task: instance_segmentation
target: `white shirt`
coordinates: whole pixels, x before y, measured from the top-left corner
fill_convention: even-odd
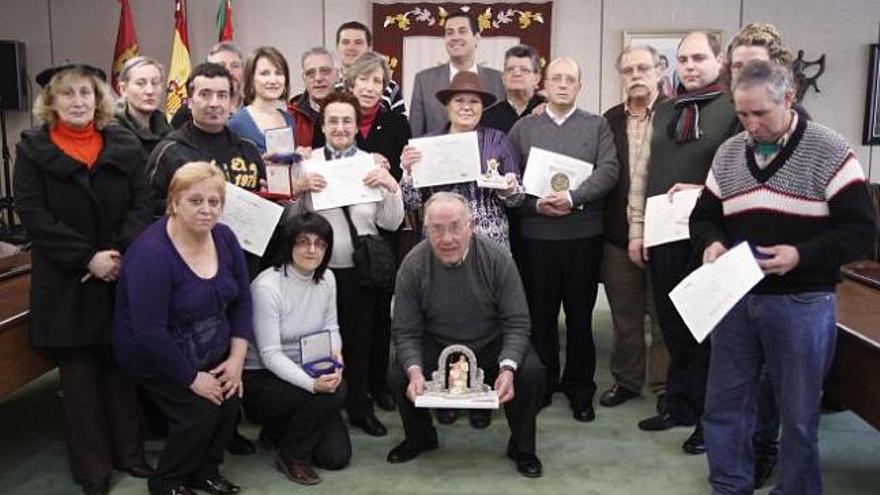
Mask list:
[[[460,72],[450,61],[449,65],[450,69],[450,82],[451,82],[455,75],[459,72]],[[475,61],[473,64],[467,71],[471,72],[475,74],[479,74],[478,71],[478,67]]]
[[[571,109],[563,115],[557,116],[552,110],[549,104],[546,107],[545,111],[554,123],[558,126],[562,126],[573,113],[577,110],[577,106],[573,105]]]

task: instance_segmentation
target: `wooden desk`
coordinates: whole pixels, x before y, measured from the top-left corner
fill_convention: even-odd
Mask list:
[[[837,287],[837,307],[838,337],[835,358],[825,385],[826,397],[831,403],[851,410],[876,428],[880,430],[880,291],[867,285],[845,278],[843,283]]]
[[[4,397],[50,370],[55,366],[50,360],[30,347],[28,338],[29,318],[30,257],[26,253],[0,259],[0,398]]]

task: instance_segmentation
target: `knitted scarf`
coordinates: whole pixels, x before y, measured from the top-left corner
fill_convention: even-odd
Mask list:
[[[723,88],[720,84],[714,83],[695,91],[679,94],[674,104],[677,111],[677,115],[670,124],[669,135],[675,139],[676,143],[684,143],[701,139],[702,133],[699,120],[701,106],[714,100],[723,93]]]

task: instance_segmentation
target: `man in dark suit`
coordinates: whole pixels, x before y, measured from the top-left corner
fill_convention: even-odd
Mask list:
[[[628,46],[619,56],[616,63],[626,97],[625,101],[607,110],[605,114],[614,136],[620,168],[619,182],[608,198],[604,214],[605,236],[601,270],[601,276],[611,308],[614,333],[610,368],[615,383],[600,396],[600,403],[606,407],[615,407],[639,395],[646,379],[649,387],[657,396],[658,413],[663,409],[667,369],[669,357],[663,340],[650,290],[640,242],[633,243],[634,249],[628,250],[630,239],[642,239],[642,224],[630,221],[631,216],[644,217],[642,204],[628,204],[631,191],[639,198],[643,195],[652,129],[651,121],[654,107],[664,99],[661,89],[662,67],[658,53],[652,46]],[[645,343],[645,313],[651,316],[651,337],[650,348]]]
[[[433,132],[441,131],[448,123],[446,108],[435,97],[437,91],[448,88],[453,76],[460,71],[470,71],[478,74],[485,89],[495,95],[497,100],[503,100],[505,93],[500,72],[494,69],[477,66],[475,58],[476,49],[480,38],[477,21],[466,13],[461,11],[450,14],[447,18],[445,24],[444,38],[450,63],[420,71],[415,77],[410,108],[410,122],[413,136],[417,137]]]

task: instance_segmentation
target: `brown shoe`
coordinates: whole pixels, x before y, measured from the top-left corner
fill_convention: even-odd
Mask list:
[[[275,460],[275,467],[286,476],[290,481],[304,485],[315,485],[321,482],[320,477],[308,463],[298,460],[286,460],[279,456]]]

